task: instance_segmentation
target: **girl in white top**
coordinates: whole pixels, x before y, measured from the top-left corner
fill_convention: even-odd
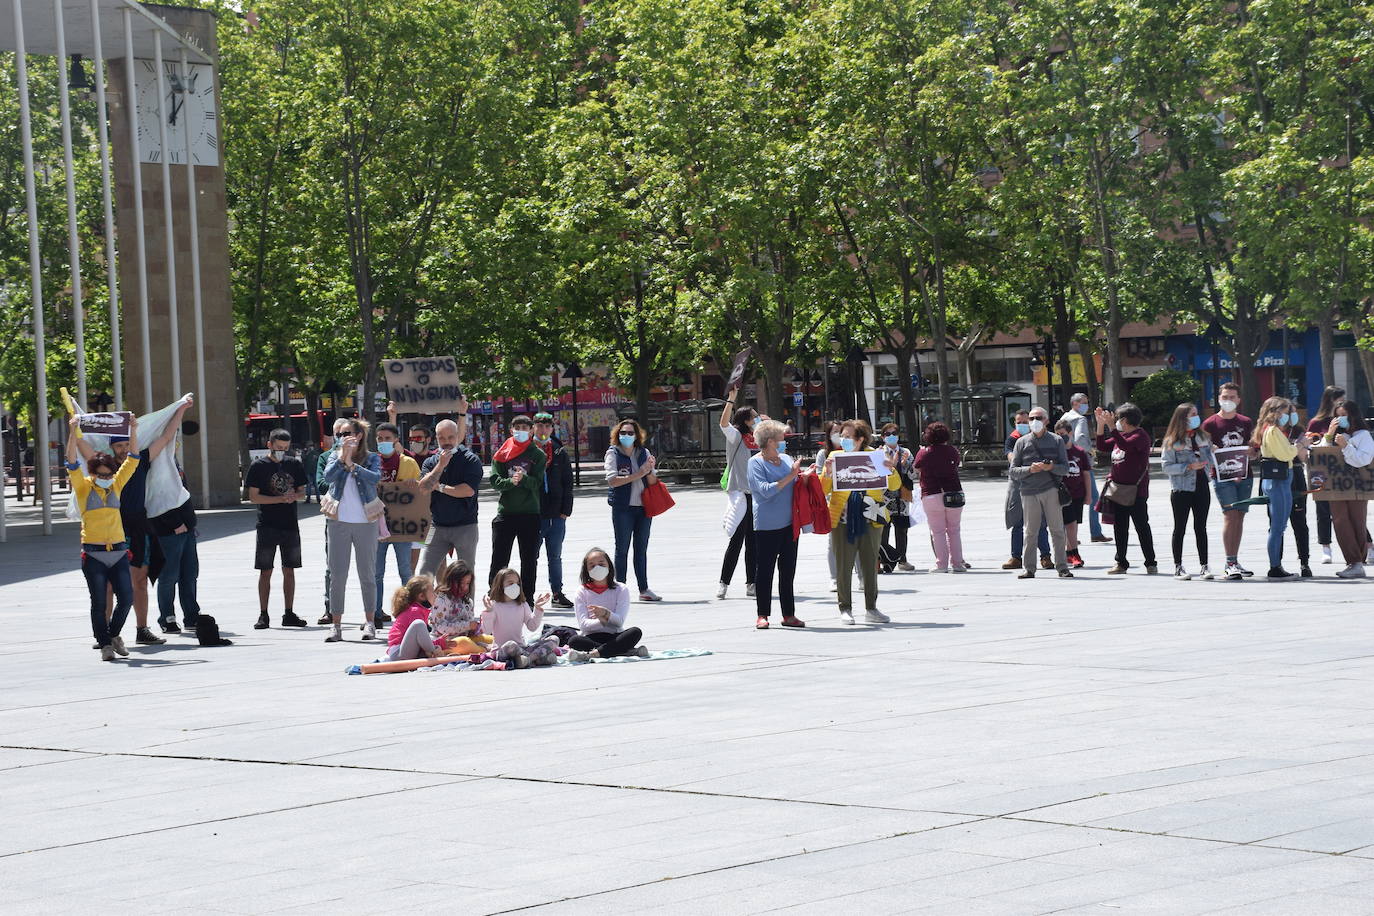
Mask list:
[[[1336,538],[1347,566],[1335,574],[1342,578],[1365,578],[1365,567],[1370,549],[1367,528],[1367,503],[1364,499],[1328,500]],[[1339,447],[1344,462],[1352,468],[1366,468],[1374,461],[1374,441],[1359,405],[1347,397],[1337,403],[1332,421],[1323,439],[1324,444]]]
[[[643,633],[637,628],[624,626],[630,612],[629,589],[616,581],[610,556],[602,548],[592,548],[583,558],[580,575],[581,587],[574,597],[574,607],[580,633],[569,641],[569,660],[575,662],[626,655],[648,657],[648,650],[639,643]]]
[[[754,594],[755,546],[752,497],[749,492],[748,463],[751,456],[758,452],[752,432],[761,417],[753,408],[745,407],[735,410],[735,403],[739,389],[731,391],[722,410],[719,425],[726,443],[726,470],[728,477],[725,490],[731,500],[743,500],[745,506],[744,513],[730,537],[723,560],[717,595],[718,600],[724,599],[737,565],[741,548],[744,552],[746,593],[751,598]]]

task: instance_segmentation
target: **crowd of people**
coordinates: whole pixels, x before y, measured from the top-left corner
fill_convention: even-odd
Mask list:
[[[329,643],[341,642],[350,571],[355,573],[362,610],[362,640],[371,641],[384,629],[390,660],[468,653],[505,668],[547,664],[562,653],[575,660],[643,653],[641,630],[627,625],[630,601],[660,602],[649,583],[650,514],[644,502],[658,467],[639,422],[626,418],[617,425],[603,464],[613,549],[592,548],[583,558],[572,598],[565,593],[562,552],[575,489],[570,457],[548,413],[515,417],[488,470],[465,443],[466,410],[448,420],[408,429],[408,450],[394,415],[373,430],[364,418],[338,418],[325,440],[296,458],[288,430],[272,431],[267,455],[254,461],[245,476],[247,497],[257,508],[258,629],[269,629],[272,580],[280,567],[284,628],[309,626],[295,610],[295,570],[304,565],[297,505],[317,498],[325,520],[323,617]],[[1005,444],[1008,482],[1005,512],[1011,555],[1002,567],[1030,580],[1043,570],[1068,579],[1085,566],[1078,534],[1086,513],[1092,542],[1115,544],[1114,576],[1130,571],[1132,528],[1146,574],[1159,573],[1149,510],[1151,468],[1157,463],[1170,488],[1174,578],[1192,579],[1182,552],[1191,526],[1200,578],[1248,579],[1238,553],[1249,508],[1268,506],[1267,579],[1310,577],[1307,461],[1313,445],[1334,446],[1346,466],[1365,469],[1374,461],[1374,441],[1360,407],[1332,386],[1304,428],[1292,401],[1271,396],[1254,420],[1239,413],[1240,390],[1227,382],[1210,417],[1190,402],[1175,408],[1157,451],[1138,406],[1092,409],[1082,393],[1057,420],[1041,406],[1017,412]],[[964,574],[962,458],[947,424],[930,421],[911,450],[894,423],[874,431],[863,418],[826,423],[817,455],[788,455],[788,429],[737,401],[737,388],[728,397],[719,421],[725,443],[725,549],[716,597],[725,600],[741,559],[757,630],[770,628],[775,595],[783,628],[802,628],[794,591],[799,539],[804,530],[827,535],[831,586],[842,623],[856,624],[854,576],[857,571],[866,624],[890,623],[879,605],[881,575],[916,569],[909,556],[911,527],[925,524],[937,574]],[[140,645],[166,642],[149,626],[148,585],[155,580],[161,633],[181,633],[175,609],[179,598],[183,624],[205,638],[197,599],[196,519],[189,500],[150,519],[144,508],[148,464],[173,443],[186,401],[156,440],[140,448],[136,423],[127,438],[113,437],[110,452],[95,452],[76,434],[68,438],[68,469],[82,522],[82,568],[90,588],[92,633],[105,661],[129,654],[120,634],[132,606]],[[1374,558],[1363,499],[1316,501],[1322,562],[1333,563],[1333,536],[1344,564],[1336,576],[1361,579]],[[424,544],[388,538],[378,484],[403,482],[428,501],[430,523]],[[476,585],[480,489],[496,491],[487,577]],[[1220,512],[1224,566],[1214,575],[1209,554],[1213,497]],[[839,474],[837,458],[866,455],[872,470],[854,489],[851,463]],[[545,625],[547,607],[573,610],[576,628]],[[1283,566],[1285,534],[1293,528],[1299,570]],[[385,600],[388,555],[399,587]],[[538,593],[541,554],[547,566],[548,592]],[[1111,462],[1099,487],[1094,454]],[[527,645],[524,630],[540,635]]]

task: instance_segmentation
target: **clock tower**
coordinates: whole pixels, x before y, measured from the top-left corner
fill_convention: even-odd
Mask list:
[[[190,8],[144,4],[145,8],[200,50],[211,63],[185,61],[169,41],[160,71],[156,59],[109,55],[111,137],[114,153],[119,278],[127,405],[141,413],[164,406],[188,391],[197,395],[198,406],[186,414],[187,421],[205,419],[205,427],[183,436],[180,457],[194,501],[200,507],[208,490],[209,505],[236,505],[240,500],[239,450],[244,422],[237,395],[218,81],[215,23],[212,13]],[[145,403],[145,364],[153,403]],[[129,89],[129,66],[134,80],[131,99]],[[146,295],[147,329],[142,326]]]

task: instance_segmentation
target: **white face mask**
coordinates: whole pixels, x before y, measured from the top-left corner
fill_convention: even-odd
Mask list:
[[[842,440],[840,434],[832,434],[830,438],[833,446],[838,447],[841,445]]]
[[[521,594],[521,586],[517,583],[511,583],[503,587],[503,592],[507,598],[514,600]]]
[[[1222,411],[1229,413],[1237,410],[1238,404],[1235,400],[1224,399],[1219,401],[1219,405]]]
[[[609,567],[605,565],[597,565],[589,568],[589,574],[593,580],[598,582],[603,581],[609,576]]]
[[[1115,429],[1119,432],[1124,432],[1125,428],[1124,421],[1118,419],[1115,423]]]
[[[1038,434],[1044,431],[1045,427],[1045,423],[1042,419],[1034,418],[1030,422],[1030,426],[1032,433]]]
[[[282,460],[286,453],[286,449],[270,449],[269,454],[272,461],[279,462]]]

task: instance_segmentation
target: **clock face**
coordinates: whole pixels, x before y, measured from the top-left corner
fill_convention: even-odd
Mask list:
[[[164,77],[165,95],[160,95],[155,61],[139,59],[135,64],[138,137],[141,161],[155,163],[165,160],[174,164],[185,164],[188,154],[187,139],[189,131],[191,160],[194,164],[211,166],[219,164],[219,138],[213,70],[208,64],[188,64],[185,74],[179,61],[164,61]],[[160,122],[166,120],[167,150],[162,149]]]

